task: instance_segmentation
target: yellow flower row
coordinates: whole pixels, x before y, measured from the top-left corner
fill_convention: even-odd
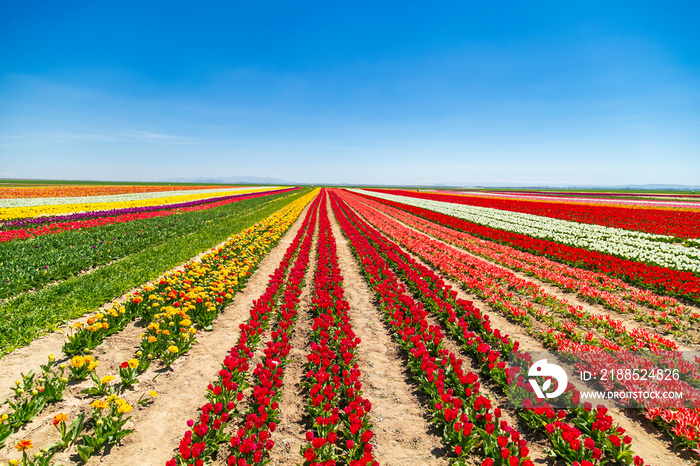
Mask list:
[[[198,261],[187,264],[184,271],[176,271],[165,275],[155,287],[145,287],[146,299],[141,296],[132,298],[132,302],[143,303],[147,309],[156,310],[146,332],[141,335],[142,341],[141,348],[147,352],[140,357],[156,357],[148,352],[159,347],[166,347],[167,352],[177,355],[192,344],[195,331],[193,320],[204,328],[217,316],[223,306],[231,300],[241,284],[240,279],[249,276],[262,258],[296,219],[305,206],[314,198],[318,189],[286,206],[274,214],[232,237],[221,247],[205,255]]]
[[[260,187],[245,190],[241,190],[173,196],[120,202],[104,202],[34,206],[14,207],[4,208],[0,214],[0,220],[64,214],[79,212],[84,212],[153,206],[164,205],[194,201],[203,199],[233,195],[254,193],[268,191],[269,187]]]

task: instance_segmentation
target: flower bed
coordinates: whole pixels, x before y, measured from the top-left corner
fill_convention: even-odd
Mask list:
[[[635,288],[624,282],[601,273],[576,268],[550,260],[544,257],[520,251],[509,246],[484,240],[446,227],[373,200],[363,196],[364,203],[426,234],[461,247],[471,253],[551,283],[566,291],[574,291],[580,296],[592,302],[600,303],[613,310],[621,313],[634,312],[636,320],[648,321],[654,324],[663,324],[666,329],[679,332],[686,329],[694,322],[700,320],[700,314],[693,312],[674,298],[656,295],[652,291]],[[662,312],[647,314],[638,311],[634,303],[644,304]]]
[[[270,191],[261,193],[245,194],[233,196],[227,199],[206,203],[195,201],[188,207],[177,207],[170,210],[156,210],[150,211],[145,208],[125,209],[134,211],[143,210],[139,213],[130,213],[113,216],[101,216],[102,212],[91,212],[85,213],[84,218],[95,217],[89,220],[55,222],[46,224],[40,227],[0,231],[0,242],[24,239],[67,231],[83,229],[128,222],[150,218],[168,216],[188,212],[205,210],[249,199],[291,191],[298,188],[291,188],[287,190]],[[161,209],[166,206],[159,206]]]
[[[227,204],[231,201],[255,197],[256,194],[272,194],[291,191],[300,188],[285,188],[287,189],[265,190],[249,190],[239,191],[235,194],[226,196],[212,197],[201,199],[178,202],[167,203],[168,198],[163,202],[145,206],[131,205],[123,205],[119,203],[107,203],[103,209],[91,209],[87,207],[77,211],[71,206],[70,211],[52,215],[30,215],[14,220],[9,220],[2,223],[2,228],[8,230],[13,228],[49,224],[60,222],[69,222],[106,217],[112,217],[129,214],[137,214],[177,209],[189,209],[209,205],[213,207]],[[175,198],[170,200],[179,200]]]
[[[456,217],[472,223],[571,246],[613,255],[621,258],[679,270],[687,270],[693,272],[700,272],[700,243],[679,244],[674,237],[608,227],[596,224],[580,223],[546,217],[488,208],[406,197],[368,191],[361,191],[372,196],[412,205]]]
[[[282,368],[279,356],[287,350],[289,334],[292,330],[303,273],[307,267],[318,203],[318,197],[309,210],[303,224],[278,267],[273,274],[263,295],[254,303],[249,320],[241,326],[241,333],[236,345],[225,358],[218,379],[207,387],[209,402],[202,407],[199,421],[190,420],[187,424],[192,429],[187,431],[180,442],[177,455],[167,462],[168,466],[198,464],[220,450],[223,442],[228,442],[232,448],[240,440],[235,449],[240,458],[232,454],[226,462],[239,466],[257,464],[263,460],[264,453],[275,445],[268,435],[276,429],[275,417],[279,402],[274,399],[277,382],[281,383]],[[254,369],[257,382],[248,401],[249,410],[256,402],[258,407],[262,406],[261,412],[243,412],[236,407],[245,397],[244,390],[249,387],[247,380],[247,371],[255,350],[275,313],[277,317],[273,326],[272,341],[268,342],[265,360]],[[244,417],[243,425],[233,437],[225,433],[225,424],[239,422]],[[276,299],[284,292],[284,300],[277,313]],[[297,256],[291,273],[286,277],[290,264]]]
[[[641,287],[654,290],[660,293],[691,299],[700,303],[700,278],[691,272],[656,266],[619,258],[612,255],[570,246],[543,239],[534,238],[524,235],[480,225],[426,209],[388,200],[381,200],[382,203],[407,211],[455,229],[486,239],[509,245],[513,247],[578,267],[598,271],[612,277],[616,277]]]
[[[117,211],[121,209],[157,207],[173,208],[173,205],[180,204],[184,207],[191,202],[202,204],[224,200],[233,196],[271,190],[276,188],[262,187],[254,188],[233,188],[209,190],[200,193],[184,192],[179,195],[172,195],[157,193],[147,193],[104,197],[100,196],[84,198],[69,198],[10,200],[6,201],[0,200],[0,205],[4,206],[0,217],[0,221],[10,220],[6,224],[14,225],[23,224],[23,219],[47,216],[58,216],[77,213],[100,211]],[[21,204],[13,208],[13,204]]]

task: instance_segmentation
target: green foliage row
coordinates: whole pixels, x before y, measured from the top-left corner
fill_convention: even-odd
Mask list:
[[[242,201],[206,210],[152,218],[40,236],[24,240],[9,241],[0,243],[0,299],[14,296],[24,291],[40,288],[51,282],[68,279],[81,271],[95,268],[135,253],[192,233],[208,222],[219,222],[225,218],[238,216],[281,197],[285,194],[276,194]]]
[[[91,273],[73,277],[58,284],[33,293],[22,295],[0,306],[0,353],[4,354],[29,343],[40,335],[52,331],[68,320],[96,310],[100,306],[159,275],[263,219],[309,191],[308,188],[286,194],[254,211],[245,212],[238,216],[229,216],[200,225],[199,229],[189,235],[173,238],[167,242],[126,257],[119,261],[102,267]]]

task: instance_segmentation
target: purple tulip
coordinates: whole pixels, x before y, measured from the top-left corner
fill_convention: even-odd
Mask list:
[[[279,190],[235,195],[178,203],[164,205],[129,208],[105,210],[76,213],[68,215],[47,216],[14,220],[5,222],[4,227],[19,227],[34,226],[49,223],[57,222],[86,220],[94,218],[115,216],[127,214],[132,214],[190,207],[223,201],[237,198],[244,199],[248,197],[257,197],[261,194],[274,193],[274,194],[287,192],[301,188],[296,187]]]

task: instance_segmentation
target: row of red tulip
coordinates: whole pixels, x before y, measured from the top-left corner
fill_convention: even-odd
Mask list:
[[[239,412],[236,405],[244,399],[244,390],[248,387],[247,378],[250,361],[263,336],[264,331],[269,328],[270,319],[276,308],[276,301],[291,279],[285,279],[291,263],[297,255],[296,264],[308,257],[308,250],[305,257],[299,250],[310,246],[310,239],[313,235],[313,226],[316,201],[309,210],[300,229],[287,250],[281,262],[272,275],[264,292],[260,298],[254,301],[248,320],[240,326],[240,334],[236,345],[225,358],[216,382],[210,384],[207,388],[209,402],[202,407],[199,421],[191,420],[187,422],[189,429],[180,442],[177,455],[167,462],[166,466],[200,466],[220,449],[220,444],[228,439],[224,426],[228,423],[234,421]],[[271,440],[267,437],[262,443],[262,448],[255,448],[259,456]],[[268,433],[275,430],[275,425],[267,422]],[[279,332],[281,322],[276,323],[274,332]],[[255,459],[256,453],[251,451],[251,459]]]
[[[388,323],[394,328],[397,342],[407,353],[409,366],[422,390],[430,397],[430,408],[433,420],[443,430],[443,442],[453,450],[457,458],[453,464],[464,465],[472,449],[478,449],[485,460],[483,464],[515,466],[532,466],[526,439],[503,419],[501,409],[493,406],[492,400],[480,392],[481,384],[477,375],[462,368],[463,361],[452,352],[442,348],[443,335],[439,326],[429,325],[426,319],[428,313],[407,292],[378,250],[368,240],[359,220],[335,194],[331,193],[333,209],[344,233],[349,240],[370,286],[374,291]]]
[[[497,329],[493,329],[487,317],[483,315],[468,301],[456,299],[456,293],[430,270],[410,258],[393,243],[365,224],[363,233],[371,239],[411,288],[415,295],[420,296],[426,307],[436,313],[448,330],[464,344],[463,349],[472,353],[486,374],[505,388],[513,383],[512,377],[519,377],[519,386],[524,380],[518,375],[520,367],[516,366],[509,369],[505,359],[517,352],[518,344]],[[623,442],[616,442],[625,431],[611,423],[612,419],[604,408],[593,410],[578,403],[578,393],[569,385],[569,397],[573,400],[571,413],[557,412],[547,405],[531,406],[522,414],[530,427],[546,432],[552,443],[553,451],[563,459],[571,463],[591,464],[600,460],[624,460],[643,465],[643,459],[633,456],[629,447],[630,439],[625,437]],[[527,354],[519,353],[521,360],[527,360]],[[568,416],[571,420],[571,424],[564,421]],[[357,219],[358,226],[361,221]]]
[[[471,253],[551,283],[566,291],[573,291],[585,299],[601,304],[620,313],[635,312],[635,319],[663,325],[668,330],[681,331],[687,329],[690,324],[700,319],[700,314],[694,312],[672,297],[658,295],[649,290],[644,290],[633,287],[623,281],[598,272],[576,268],[533,254],[521,251],[509,246],[489,241],[455,230],[368,198],[363,198],[364,203],[416,229],[439,239],[463,248]],[[661,311],[648,313],[638,310],[635,304],[641,304]]]
[[[300,448],[307,466],[334,466],[339,463],[352,466],[379,465],[374,459],[370,442],[373,436],[369,417],[371,403],[362,397],[360,378],[361,374],[355,357],[355,350],[360,341],[353,331],[349,315],[350,305],[344,297],[343,282],[338,263],[335,239],[332,232],[324,198],[320,213],[317,258],[312,306],[313,323],[310,338],[310,352],[306,355],[305,376],[303,385],[307,391],[306,410],[313,424],[306,434],[307,443]]]
[[[374,191],[401,195],[410,197],[462,204],[530,214],[571,221],[646,232],[688,238],[700,238],[700,213],[695,209],[667,209],[661,208],[594,205],[569,202],[559,202],[519,199],[508,199],[480,196],[459,195],[439,193],[420,193],[397,190],[378,190]]]
[[[652,265],[619,258],[612,255],[571,246],[547,240],[476,224],[440,213],[421,208],[387,200],[382,199],[378,202],[407,211],[450,227],[485,239],[509,245],[516,248],[581,268],[597,271],[609,276],[619,278],[635,285],[669,295],[683,297],[700,302],[700,277],[689,271],[680,271],[666,267]]]

